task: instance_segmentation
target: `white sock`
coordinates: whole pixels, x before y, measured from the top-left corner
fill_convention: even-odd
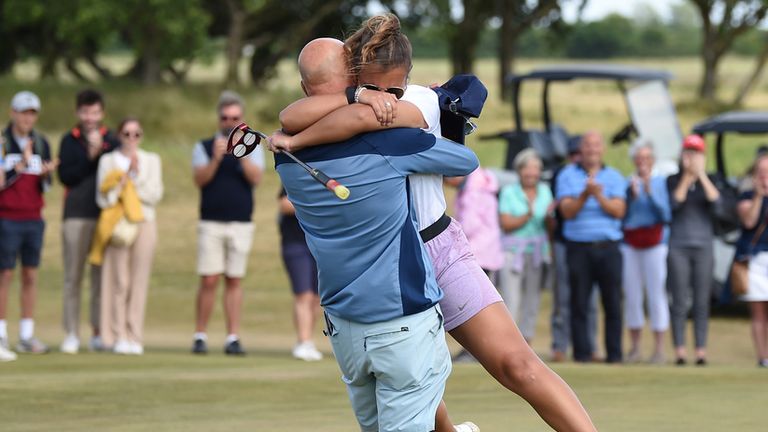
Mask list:
[[[226,344],[229,344],[240,339],[239,338],[236,334],[229,334],[226,339]]]
[[[24,318],[20,320],[19,335],[21,340],[28,340],[32,338],[34,333],[34,320],[31,318]]]
[[[207,334],[204,332],[195,332],[193,336],[193,339],[196,340],[200,340],[207,341]]]
[[[6,339],[6,341],[8,337],[7,330],[7,322],[5,319],[1,319],[3,320],[0,320],[0,338]]]

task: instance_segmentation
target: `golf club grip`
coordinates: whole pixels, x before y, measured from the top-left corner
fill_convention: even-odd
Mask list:
[[[310,174],[317,180],[327,188],[332,191],[333,191],[335,187],[339,185],[337,181],[329,177],[324,173],[318,169],[312,167]]]

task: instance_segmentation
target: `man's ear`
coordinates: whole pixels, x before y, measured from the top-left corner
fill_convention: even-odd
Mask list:
[[[305,85],[303,81],[301,81],[300,84],[301,87],[303,92],[306,96],[310,96]]]

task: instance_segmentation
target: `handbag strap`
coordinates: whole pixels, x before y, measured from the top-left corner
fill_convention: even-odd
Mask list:
[[[756,231],[750,243],[750,249],[754,249],[754,248],[768,225],[768,219],[767,217],[763,217],[761,222]]]

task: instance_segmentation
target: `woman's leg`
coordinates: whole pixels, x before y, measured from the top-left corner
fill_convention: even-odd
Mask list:
[[[711,297],[713,258],[713,252],[711,246],[701,248],[694,252],[691,273],[693,289],[693,311],[696,357],[699,359],[706,359],[706,351],[709,313]]]
[[[663,340],[670,323],[669,304],[665,285],[667,278],[667,245],[659,245],[644,252],[642,267],[642,271],[646,274],[646,285],[647,301],[651,326],[654,333],[655,345],[652,362],[661,364],[664,360],[664,353]]]
[[[669,249],[668,257],[667,261],[668,265],[668,273],[667,286],[672,298],[671,311],[671,321],[673,341],[677,358],[680,359],[685,359],[686,355],[685,342],[685,326],[688,310],[689,288],[691,277],[691,272],[689,260],[687,255],[683,249],[674,247]]]
[[[484,309],[467,321],[450,332],[453,337],[478,359],[485,368],[499,383],[524,398],[552,428],[558,431],[596,431],[594,425],[575,394],[565,382],[542,362],[526,343],[504,305],[500,303],[494,303]]]
[[[640,360],[640,345],[641,332],[644,325],[643,298],[643,287],[645,279],[641,266],[643,252],[635,249],[627,245],[622,245],[621,250],[623,258],[623,271],[624,311],[626,326],[629,330],[630,340],[631,345],[627,359],[630,362],[635,362]]]
[[[520,313],[521,293],[523,278],[523,273],[514,270],[512,264],[515,258],[515,254],[511,252],[506,252],[504,264],[500,272],[499,287],[499,292],[506,305],[509,312],[515,321],[520,321]]]
[[[749,303],[751,315],[751,330],[753,342],[758,362],[762,360],[768,359],[768,302],[753,301]]]
[[[519,328],[526,341],[530,344],[534,336],[540,301],[541,289],[542,291],[544,267],[542,263],[538,266],[534,266],[533,259],[530,254],[526,254],[521,287],[520,318],[517,320]]]
[[[148,289],[157,240],[157,230],[155,221],[149,221],[141,224],[139,230],[139,235],[131,248],[130,261],[131,276],[130,280],[126,322],[128,339],[143,346],[143,331]]]

